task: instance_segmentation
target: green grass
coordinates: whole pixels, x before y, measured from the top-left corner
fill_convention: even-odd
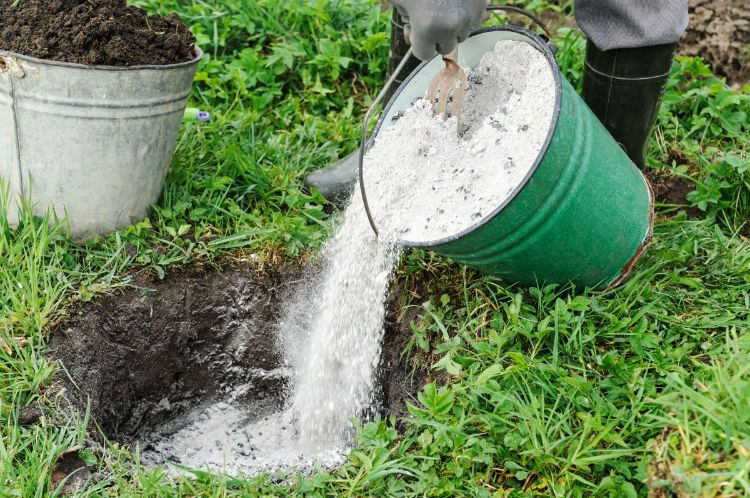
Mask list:
[[[627,284],[607,293],[561,287],[521,290],[416,249],[405,255],[398,271],[405,288],[424,297],[409,304],[423,310],[408,350],[411,364],[429,367],[441,384],[428,385],[410,409],[412,416],[399,436],[392,421],[374,421],[361,428],[360,446],[341,469],[280,485],[265,477],[243,480],[205,474],[172,482],[159,470],[142,470],[134,453],[116,446],[85,454],[102,480],[90,483],[82,496],[648,496],[745,496],[750,486],[750,338],[750,243],[746,237],[750,212],[750,171],[747,117],[750,91],[730,92],[699,59],[680,59],[675,65],[648,158],[650,167],[687,177],[696,186],[689,199],[706,217],[689,221],[682,207],[660,206],[653,245]],[[209,124],[191,123],[184,126],[162,200],[147,220],[111,236],[79,245],[66,239],[64,227],[21,211],[21,225],[13,230],[0,215],[0,351],[0,496],[49,496],[60,492],[50,484],[51,467],[61,453],[86,441],[86,421],[67,412],[49,383],[57,367],[45,358],[45,333],[74,303],[88,301],[129,283],[129,273],[145,268],[157,274],[185,264],[217,264],[251,251],[271,263],[287,259],[302,260],[316,251],[331,229],[321,196],[301,193],[304,173],[356,148],[360,118],[385,78],[388,15],[370,2],[139,0],[140,4],[159,11],[177,10],[193,28],[205,53],[191,102],[216,116]],[[580,86],[584,44],[579,32],[563,28],[557,34],[558,58],[568,79]],[[34,401],[41,403],[45,416],[35,426],[19,426],[19,409]],[[526,3],[540,11],[550,6],[536,0]],[[557,9],[570,14],[569,4]]]

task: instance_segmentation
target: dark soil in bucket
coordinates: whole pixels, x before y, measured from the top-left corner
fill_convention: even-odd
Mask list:
[[[52,332],[50,343],[51,356],[62,365],[56,380],[65,397],[82,412],[90,404],[93,435],[99,426],[107,439],[131,446],[139,441],[146,463],[190,463],[197,446],[202,458],[222,467],[228,449],[238,459],[248,458],[248,466],[236,461],[238,471],[249,473],[278,468],[265,453],[257,433],[280,429],[278,413],[284,407],[290,385],[291,373],[285,364],[276,334],[283,296],[304,274],[293,268],[258,271],[245,266],[234,266],[222,271],[202,272],[195,270],[168,276],[162,281],[142,276],[133,288],[79,308],[67,322]],[[400,355],[411,336],[408,320],[398,321],[398,299],[390,299],[380,373],[381,385],[373,411],[385,415],[405,416],[405,405],[423,385],[421,375],[412,376]],[[187,433],[191,442],[188,450],[176,442]]]
[[[195,39],[175,12],[166,17],[151,15],[139,7],[128,5],[126,0],[20,0],[0,0],[0,50],[13,52],[37,58],[90,65],[121,66],[150,65],[165,65],[189,61],[195,58]]]

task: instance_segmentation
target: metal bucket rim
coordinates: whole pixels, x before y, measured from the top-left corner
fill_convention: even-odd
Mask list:
[[[548,43],[542,38],[529,30],[516,26],[508,25],[486,27],[473,32],[470,37],[489,32],[500,31],[507,31],[522,35],[532,40],[534,44],[544,55],[552,70],[555,83],[555,101],[552,119],[547,135],[532,166],[522,180],[516,185],[511,194],[490,213],[478,222],[459,232],[442,239],[417,243],[402,239],[396,242],[405,247],[413,247],[432,248],[453,242],[475,231],[493,219],[511,203],[525,187],[536,171],[544,158],[556,131],[560,115],[562,100],[562,74],[553,52]],[[398,97],[411,81],[433,59],[422,62],[399,86],[383,110],[374,130],[372,136],[367,145],[367,150],[373,145],[385,119]]]
[[[188,61],[178,63],[162,65],[113,66],[101,65],[88,65],[84,64],[37,58],[13,52],[0,50],[0,57],[10,57],[37,64],[44,65],[77,69],[116,72],[123,72],[141,70],[166,70],[179,69],[194,66],[202,60],[205,54],[197,45],[194,48],[196,57]]]

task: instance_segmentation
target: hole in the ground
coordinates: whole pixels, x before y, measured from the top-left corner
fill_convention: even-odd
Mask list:
[[[141,278],[137,287],[77,309],[68,322],[53,332],[50,342],[51,355],[63,365],[57,378],[69,398],[81,409],[90,404],[92,418],[107,438],[130,446],[139,441],[145,462],[156,464],[175,462],[191,467],[222,469],[250,473],[283,467],[293,455],[284,455],[283,438],[294,439],[294,430],[283,410],[293,374],[284,363],[276,335],[282,297],[303,273],[292,269],[259,272],[246,267],[232,267],[220,273],[191,271],[167,277],[164,281]],[[400,356],[409,338],[408,319],[396,320],[397,302],[392,298],[388,316],[380,373],[381,384],[374,411],[387,415],[404,415],[404,403],[421,385],[421,379],[408,373]]]

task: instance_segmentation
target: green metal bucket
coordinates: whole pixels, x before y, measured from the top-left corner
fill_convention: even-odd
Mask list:
[[[421,246],[487,273],[501,276],[506,282],[530,286],[546,283],[573,283],[578,286],[604,288],[618,285],[624,280],[650,241],[653,224],[653,196],[648,182],[560,72],[552,51],[545,41],[527,30],[511,26],[498,26],[481,30],[459,45],[459,64],[464,67],[476,67],[484,54],[492,50],[499,40],[516,40],[531,44],[544,54],[553,69],[556,83],[556,111],[546,142],[531,170],[507,201],[497,206],[493,213],[462,233]],[[374,137],[393,123],[397,113],[406,109],[417,99],[424,96],[431,80],[443,66],[442,60],[437,57],[420,65],[398,89],[386,107],[375,129]],[[416,246],[404,239],[403,246]]]

